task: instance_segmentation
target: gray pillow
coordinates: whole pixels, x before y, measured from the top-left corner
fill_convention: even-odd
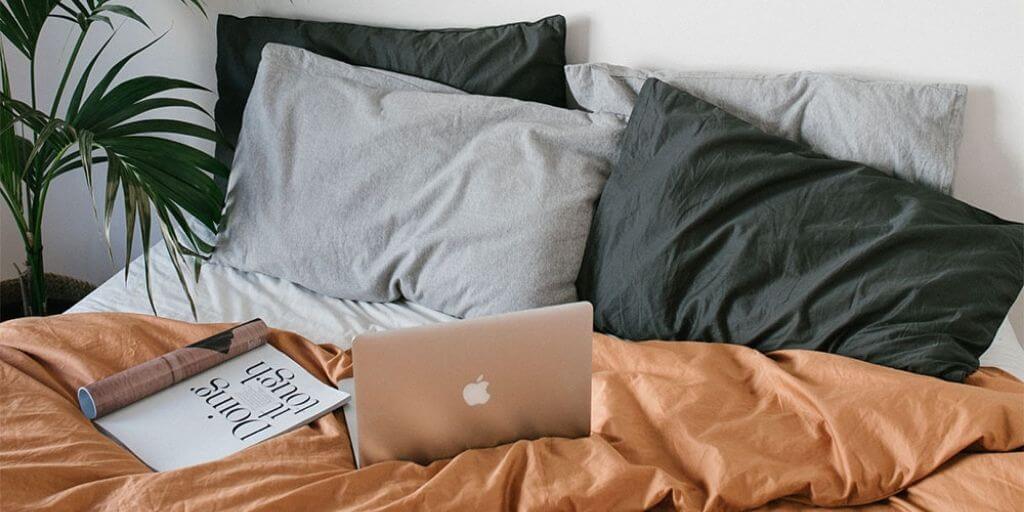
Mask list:
[[[226,227],[219,236],[214,260],[233,267],[283,278],[332,297],[368,301],[392,301],[404,298],[451,315],[469,317],[574,301],[575,285],[595,203],[608,176],[624,121],[619,115],[587,113],[505,98],[470,95],[443,85],[390,72],[352,66],[291,47],[267,44],[246,110],[228,190]]]
[[[906,180],[925,185],[948,194],[952,189],[958,147],[961,139],[967,86],[952,84],[917,84],[904,82],[864,80],[845,76],[806,72],[778,75],[737,74],[640,70],[606,64],[579,64],[565,67],[570,91],[578,105],[592,112],[610,112],[628,116],[645,79],[656,78],[713,104],[768,133],[805,144],[836,159],[860,162]]]

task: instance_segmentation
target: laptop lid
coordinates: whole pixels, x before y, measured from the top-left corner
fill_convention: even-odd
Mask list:
[[[357,458],[361,467],[387,460],[406,460],[426,464],[434,460],[451,457],[467,449],[489,447],[525,439],[548,437],[582,437],[590,434],[590,419],[593,309],[589,303],[583,302],[493,316],[361,335],[353,341],[355,407],[358,436]]]

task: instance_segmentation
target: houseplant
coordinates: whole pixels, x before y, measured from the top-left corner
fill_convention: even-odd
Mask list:
[[[161,35],[120,59],[106,70],[97,69],[99,60],[117,34],[114,23],[148,23],[132,8],[106,0],[0,0],[0,32],[16,55],[8,55],[0,44],[0,196],[13,217],[24,244],[25,265],[21,276],[25,313],[35,315],[47,314],[47,294],[42,243],[43,213],[52,181],[81,172],[91,194],[96,167],[106,166],[102,209],[96,208],[96,217],[103,222],[106,241],[110,248],[110,219],[118,202],[126,214],[126,258],[130,255],[137,229],[144,256],[148,288],[151,227],[155,219],[194,315],[195,309],[187,278],[190,267],[198,277],[199,264],[213,251],[210,239],[220,225],[224,195],[212,176],[227,176],[228,169],[213,157],[167,136],[220,140],[215,130],[189,122],[162,117],[174,109],[205,110],[196,103],[171,95],[184,90],[206,90],[195,83],[162,76],[144,76],[120,79],[124,65],[160,40]],[[36,49],[43,26],[49,23],[70,23],[76,41],[66,62],[37,62]],[[39,64],[64,68],[52,102],[40,104],[35,71]],[[8,66],[11,58],[26,58],[29,65],[28,98],[14,98]],[[98,26],[110,31],[105,43],[87,59],[82,51],[87,35]],[[198,9],[205,16],[201,0],[177,0]],[[150,292],[150,304],[155,313],[156,306]]]

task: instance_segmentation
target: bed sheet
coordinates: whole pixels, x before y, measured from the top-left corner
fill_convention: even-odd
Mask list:
[[[294,332],[319,344],[330,343],[348,350],[353,338],[362,332],[415,326],[452,320],[450,316],[410,302],[374,303],[337,299],[313,292],[288,281],[256,273],[244,272],[224,265],[208,264],[203,266],[200,279],[194,288],[198,319],[194,319],[162,242],[151,249],[151,277],[158,316],[185,321],[212,322],[240,322],[259,317],[273,327]],[[146,291],[143,261],[140,256],[130,264],[127,282],[122,271],[116,274],[67,312],[124,312],[152,314]],[[997,367],[1024,381],[1024,351],[1009,323],[1004,321],[991,346],[981,357],[982,366]]]
[[[371,330],[401,328],[448,321],[452,317],[416,304],[406,302],[376,303],[336,299],[316,293],[288,281],[257,273],[245,272],[226,266],[211,263],[203,265],[198,283],[193,287],[198,319],[194,319],[173,267],[161,242],[151,249],[151,278],[158,317],[203,323],[247,321],[258,317],[274,328],[291,331],[319,344],[330,343],[348,350],[355,335]],[[146,292],[143,260],[139,257],[130,264],[127,282],[122,271],[116,274],[71,309],[67,313],[96,312],[122,312],[153,314]]]

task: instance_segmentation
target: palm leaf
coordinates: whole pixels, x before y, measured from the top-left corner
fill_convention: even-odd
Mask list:
[[[149,253],[153,221],[157,222],[172,263],[195,316],[196,308],[185,272],[189,258],[194,259],[196,271],[213,250],[212,236],[221,226],[224,195],[212,176],[227,177],[228,169],[214,157],[170,137],[224,142],[216,130],[184,120],[165,119],[159,114],[167,109],[184,108],[199,111],[212,120],[210,114],[196,102],[172,96],[182,91],[209,90],[195,83],[162,76],[145,76],[119,80],[119,76],[130,61],[158,42],[162,35],[117,61],[90,87],[91,78],[114,35],[110,36],[92,57],[73,86],[64,122],[55,115],[73,66],[69,62],[49,115],[11,97],[4,56],[0,47],[0,63],[2,67],[0,103],[0,183],[5,201],[23,224],[38,225],[42,218],[42,203],[18,216],[21,190],[27,187],[43,198],[53,178],[82,168],[90,195],[94,196],[93,170],[98,163],[108,164],[102,209],[92,206],[101,225],[111,259],[110,221],[120,195],[126,218],[126,261],[130,256],[136,241],[142,245],[146,285],[151,308],[157,310],[151,292],[151,259]],[[0,7],[0,30],[20,52],[32,59],[43,23],[49,15],[75,21],[83,28],[74,56],[90,25],[97,21],[109,24],[115,15],[149,26],[133,8],[104,0],[7,0]],[[32,132],[32,141],[17,137],[15,126]],[[185,5],[195,6],[205,14],[201,0],[179,0]],[[63,12],[51,13],[57,7]]]
[[[109,162],[108,167],[108,184],[113,180],[125,188],[123,199],[126,222],[126,247],[125,262],[130,261],[134,241],[135,223],[137,212],[128,189],[128,184],[123,177],[127,172],[117,155],[108,151]],[[111,191],[108,185],[105,197],[105,226],[109,226],[110,220],[117,194],[117,189]],[[124,275],[126,282],[128,278],[128,264],[124,269]],[[111,250],[108,236],[108,250]]]
[[[126,218],[126,257],[131,253],[137,228],[142,247],[147,284],[150,278],[149,238],[151,217],[157,221],[173,266],[194,314],[195,305],[185,272],[188,258],[194,258],[196,264],[209,257],[214,245],[189,222],[195,220],[214,235],[220,226],[225,195],[212,176],[227,177],[228,168],[207,153],[164,136],[187,137],[218,142],[223,140],[215,130],[190,122],[158,117],[162,110],[172,108],[187,108],[201,112],[212,119],[207,111],[194,102],[165,95],[176,92],[207,89],[191,82],[159,76],[136,77],[114,84],[118,75],[128,62],[158,41],[160,37],[118,61],[86,94],[86,87],[79,83],[70,100],[68,111],[69,123],[79,136],[85,135],[89,139],[81,143],[78,158],[62,164],[57,171],[62,173],[81,168],[89,175],[94,159],[88,151],[99,151],[108,164],[106,188],[103,195],[102,224],[109,251],[109,223],[119,191],[123,201]],[[96,59],[83,71],[83,82],[90,75]],[[155,303],[150,296],[150,303],[156,312]]]
[[[130,105],[120,105],[116,111],[108,112],[108,116],[103,121],[103,126],[108,128],[103,131],[108,131],[120,123],[127,121],[143,114],[148,114],[160,109],[171,108],[183,108],[197,111],[212,119],[208,111],[192,101],[175,98],[149,98]]]
[[[191,216],[215,234],[219,226],[225,197],[206,169],[214,170],[216,174],[225,174],[228,170],[213,157],[181,143],[154,137],[104,132],[95,135],[94,144],[107,153],[108,173],[103,212],[104,233],[108,233],[110,220],[119,184],[125,201],[126,223],[126,257],[132,250],[135,223],[139,226],[140,240],[142,244],[148,294],[150,275],[149,240],[151,211],[155,213],[171,261],[194,315],[196,306],[184,272],[187,257],[206,259],[213,250],[212,240],[206,240],[186,221]],[[149,120],[126,124],[132,133],[136,130],[191,133],[194,127],[186,123],[181,127],[163,120]],[[155,300],[150,296],[151,306],[156,313]],[[216,136],[215,132],[207,130],[203,135]]]
[[[22,182],[20,178],[24,165],[33,145],[31,141],[15,134],[12,128],[0,133],[0,149],[4,152],[0,157],[0,194],[10,210],[19,230],[23,236],[29,231],[27,213],[25,209]]]
[[[0,94],[0,109],[4,110],[14,117],[17,122],[21,123],[34,132],[40,131],[45,126],[52,121],[51,117],[23,102],[15,99],[5,94]]]
[[[186,5],[191,5],[198,9],[204,16],[207,16],[207,12],[206,12],[203,0],[180,0],[182,4]]]
[[[216,230],[220,219],[220,212],[223,207],[223,194],[215,182],[200,166],[223,166],[218,161],[199,151],[179,143],[163,139],[148,137],[126,137],[115,140],[97,140],[98,144],[117,154],[122,161],[135,167],[137,180],[158,198],[174,204],[183,209],[211,230]],[[199,161],[193,164],[189,160],[193,158]]]
[[[109,15],[117,15],[133,21],[150,28],[147,22],[132,8],[119,4],[110,3],[110,0],[90,0],[84,4],[79,0],[68,0],[70,5],[58,2],[54,2],[68,15],[53,15],[57,17],[78,23],[85,28],[93,22],[99,21],[113,26]],[[179,0],[182,4],[195,6],[203,15],[207,16],[203,0]]]
[[[114,4],[115,5],[101,5],[95,8],[91,17],[94,18],[102,15],[98,13],[107,12],[119,15],[137,22],[149,29],[151,29],[147,22],[132,9],[128,7]],[[110,24],[108,17],[105,21]]]
[[[221,136],[216,132],[208,128],[188,122],[178,120],[151,119],[124,123],[108,129],[103,132],[105,138],[118,138],[133,135],[162,133],[189,136],[214,141],[218,140]]]
[[[185,260],[181,250],[183,246],[174,228],[174,224],[168,215],[168,209],[157,204],[157,212],[159,220],[159,226],[167,248],[175,272],[180,284],[185,292],[193,318],[197,317],[195,302],[191,294],[187,280],[182,267]]]
[[[100,57],[111,43],[115,34],[111,34],[104,43],[97,51],[79,78],[68,107],[67,119],[72,119],[77,116],[85,90],[91,76],[92,71]]]
[[[89,8],[79,0],[69,0],[73,8],[77,8],[79,13],[86,13],[91,12]]]
[[[204,87],[187,81],[157,76],[144,76],[128,80],[120,84],[105,94],[96,97],[92,96],[87,101],[72,121],[74,125],[94,130],[98,132],[110,127],[124,119],[113,115],[123,111],[125,105],[132,105],[158,94],[176,90],[184,90],[189,89],[207,91]]]
[[[109,156],[105,159],[108,163],[108,171],[106,175],[106,183],[104,197],[104,208],[102,220],[103,234],[111,264],[114,265],[114,257],[110,234],[111,221],[120,183],[120,177],[123,172],[116,168],[122,165],[115,154],[105,153]],[[130,230],[135,230],[133,225],[126,228]],[[130,244],[131,233],[127,242]],[[109,171],[110,168],[115,168],[115,171]]]
[[[54,9],[60,2],[60,0],[5,0],[6,5],[0,2],[0,31],[17,50],[30,59],[34,59],[39,36],[48,17]]]
[[[93,183],[93,166],[94,160],[93,156],[94,140],[94,135],[85,129],[77,133],[78,137],[79,152],[86,181],[88,193],[90,198],[94,216],[98,222],[101,220],[94,200],[95,195]],[[108,247],[108,253],[113,251]]]
[[[155,39],[137,50],[129,54],[120,60],[113,66],[108,71],[100,81],[94,87],[90,95],[85,101],[86,104],[91,104],[98,101],[104,95],[111,84],[117,77],[123,68],[136,56],[155,44],[166,35],[166,32]],[[68,120],[73,123],[77,120],[77,115],[75,116],[68,116]]]
[[[157,311],[154,299],[151,292],[152,288],[150,256],[150,233],[151,227],[150,202],[145,198],[145,194],[140,187],[132,189],[135,196],[133,200],[135,204],[139,218],[140,235],[143,248],[143,252],[145,281],[148,297],[152,311],[156,314]]]
[[[21,203],[21,184],[18,170],[24,167],[19,150],[19,138],[15,130],[15,115],[7,106],[10,93],[10,83],[7,71],[6,58],[2,44],[0,44],[0,187],[4,194],[5,201],[9,203]],[[13,213],[17,214],[18,210],[11,206]]]
[[[51,158],[39,157],[43,155],[49,156],[58,150],[70,146],[75,137],[68,133],[68,127],[64,121],[59,119],[50,119],[36,134],[36,140],[26,160],[23,172],[22,179],[24,179],[30,170],[42,168],[36,165],[37,158],[46,162],[51,162]],[[59,162],[53,162],[53,165],[59,165]]]

